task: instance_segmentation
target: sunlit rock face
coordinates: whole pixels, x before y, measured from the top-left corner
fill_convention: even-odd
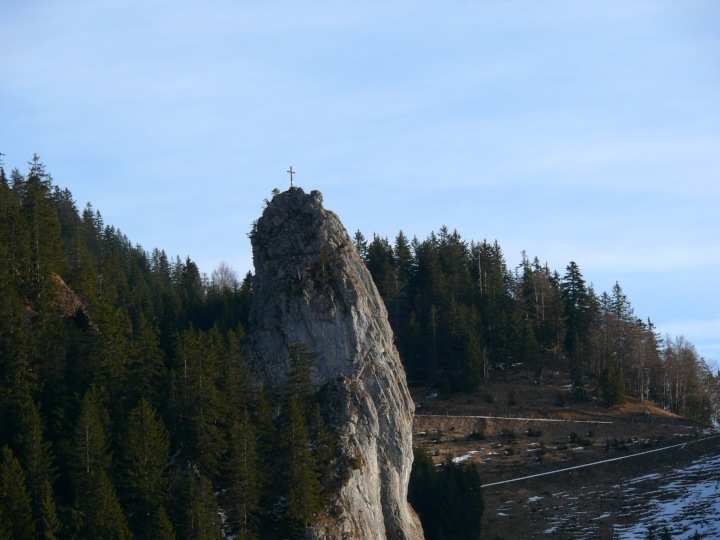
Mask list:
[[[405,374],[395,347],[385,307],[368,271],[338,217],[322,207],[322,195],[316,190],[307,195],[301,188],[292,188],[272,198],[255,225],[251,237],[254,258],[253,303],[247,353],[251,366],[263,383],[273,387],[281,387],[289,374],[289,349],[294,344],[306,344],[317,357],[317,368],[314,373],[315,388],[320,393],[331,428],[340,441],[331,484],[337,492],[324,507],[322,514],[306,535],[310,539],[340,539],[422,539],[423,535],[419,521],[407,502],[407,487],[412,464],[412,426],[414,406],[407,388]]]

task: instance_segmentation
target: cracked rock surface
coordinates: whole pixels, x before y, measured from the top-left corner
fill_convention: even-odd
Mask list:
[[[253,370],[264,384],[276,388],[283,385],[289,373],[290,346],[304,343],[316,355],[315,390],[322,393],[331,429],[340,440],[338,455],[333,472],[335,493],[307,534],[311,539],[423,539],[419,520],[407,502],[407,489],[412,463],[412,426],[414,406],[407,388],[404,370],[395,346],[385,307],[368,271],[338,217],[322,207],[322,195],[317,190],[308,194],[296,187],[277,195],[270,201],[251,233],[255,272],[247,356]]]

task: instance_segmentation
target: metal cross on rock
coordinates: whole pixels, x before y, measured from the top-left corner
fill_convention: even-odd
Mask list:
[[[290,175],[290,182],[292,188],[293,186],[293,173],[294,175],[295,171],[294,172],[291,165],[288,171],[287,171]]]

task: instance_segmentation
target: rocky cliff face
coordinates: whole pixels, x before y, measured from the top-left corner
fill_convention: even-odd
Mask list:
[[[298,187],[273,197],[251,234],[255,269],[251,331],[247,354],[252,367],[266,384],[277,387],[283,384],[289,372],[290,345],[305,344],[317,355],[317,366],[314,376],[316,390],[321,393],[331,428],[340,440],[336,466],[337,492],[308,533],[312,539],[423,539],[419,521],[407,502],[407,488],[412,462],[411,432],[414,406],[406,386],[405,374],[395,347],[385,308],[369,273],[337,216],[322,207],[322,194],[316,191],[306,194]]]

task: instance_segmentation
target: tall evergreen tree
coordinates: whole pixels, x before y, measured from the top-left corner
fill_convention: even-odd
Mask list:
[[[50,442],[44,438],[42,420],[37,406],[31,401],[23,408],[21,416],[21,429],[18,439],[19,457],[27,474],[27,484],[32,503],[34,520],[38,522],[43,511],[47,512],[51,510],[49,506],[54,497],[52,488],[52,484],[56,476],[56,468]]]
[[[9,538],[26,539],[34,538],[35,533],[35,524],[33,517],[31,499],[26,487],[25,472],[9,447],[5,446],[2,449],[2,461],[0,465],[0,527],[10,533]]]
[[[310,524],[320,508],[321,485],[317,473],[317,467],[311,449],[308,431],[302,406],[297,399],[291,397],[287,407],[286,416],[281,435],[281,445],[284,450],[287,511],[287,515],[296,534],[300,533]]]
[[[586,342],[589,327],[592,316],[592,300],[584,279],[576,263],[572,260],[567,267],[565,275],[561,284],[561,289],[567,328],[567,335],[565,345],[570,355],[574,353]]]
[[[593,315],[593,301],[591,293],[586,286],[584,279],[576,263],[571,261],[567,267],[561,286],[567,332],[565,342],[566,349],[570,358],[571,368],[571,382],[573,395],[579,398],[585,398],[586,392],[584,385],[585,359],[585,352],[587,347],[590,325]]]
[[[105,303],[97,314],[98,324],[101,334],[95,345],[91,359],[93,370],[93,382],[99,387],[106,389],[112,398],[112,411],[116,417],[120,415],[122,404],[127,403],[129,396],[128,386],[130,382],[129,377],[132,358],[132,326],[126,310],[122,308],[118,308]]]
[[[356,250],[361,258],[366,261],[367,253],[367,241],[363,234],[360,230],[357,230],[354,235],[353,240]]]
[[[74,506],[76,518],[74,527],[82,538],[112,538],[123,539],[131,537],[127,522],[109,474],[112,462],[107,433],[110,423],[104,402],[103,390],[92,387],[85,395],[75,429],[70,456],[74,489]]]
[[[103,470],[94,470],[89,473],[84,481],[83,499],[80,507],[83,513],[83,521],[80,533],[81,537],[89,539],[104,538],[115,540],[124,540],[132,538],[131,533],[114,487],[108,474]]]
[[[167,379],[167,371],[163,352],[160,347],[160,338],[158,330],[152,322],[142,314],[139,319],[137,327],[131,347],[130,354],[129,370],[132,381],[132,391],[131,395],[133,403],[143,397],[153,400],[157,404],[163,395],[163,386]]]
[[[62,524],[58,516],[57,509],[53,494],[53,491],[49,481],[45,480],[42,487],[39,509],[36,519],[38,538],[44,540],[55,540],[59,539],[63,529]]]
[[[479,475],[475,467],[458,464],[448,461],[436,468],[429,455],[421,449],[415,449],[415,458],[408,491],[408,500],[419,515],[425,536],[429,540],[444,540],[448,539],[473,540],[480,538],[482,517],[484,506]]]
[[[173,526],[164,507],[160,506],[156,514],[156,519],[153,536],[151,537],[157,540],[176,540],[176,534]]]
[[[226,446],[222,425],[226,417],[224,404],[218,385],[219,374],[218,368],[225,351],[216,328],[209,333],[198,331],[191,327],[183,333],[181,353],[182,366],[177,370],[178,398],[178,429],[176,429],[176,440],[185,458],[194,462],[204,474],[213,479],[218,471],[219,459]]]
[[[625,400],[625,392],[620,373],[618,369],[617,364],[611,349],[608,347],[606,350],[606,365],[601,374],[599,383],[601,390],[603,399],[608,407],[624,404]]]
[[[257,454],[256,441],[257,436],[249,412],[246,408],[240,416],[230,427],[230,445],[227,460],[225,464],[224,480],[226,484],[225,496],[227,503],[225,507],[228,514],[228,521],[238,539],[245,540],[256,538],[254,533],[260,502],[261,479],[259,472],[259,462]]]
[[[213,487],[210,481],[199,472],[191,463],[188,467],[185,496],[185,517],[184,538],[195,540],[219,540],[223,539],[219,509]]]
[[[105,405],[105,397],[103,389],[96,387],[91,387],[84,396],[79,416],[75,425],[71,451],[71,460],[74,476],[78,486],[82,486],[85,478],[93,471],[101,470],[108,471],[112,463],[112,458],[109,446],[109,438],[107,433],[110,422]]]
[[[372,242],[370,242],[367,249],[366,264],[380,293],[383,298],[389,298],[392,292],[393,284],[395,279],[393,250],[387,238],[374,235]]]
[[[30,244],[29,289],[32,299],[39,299],[42,294],[51,293],[51,277],[53,273],[62,274],[65,267],[65,258],[62,247],[61,228],[57,213],[53,206],[51,198],[51,179],[36,153],[29,165],[29,171],[23,186],[21,198],[22,204],[22,211],[28,226]]]
[[[254,399],[254,390],[251,381],[251,376],[242,351],[242,339],[245,332],[240,324],[236,330],[230,330],[227,334],[227,352],[224,356],[221,370],[223,374],[220,384],[220,388],[227,401],[227,408],[231,418],[239,416],[245,408],[249,406]]]
[[[128,420],[127,432],[121,444],[122,454],[121,467],[123,487],[122,491],[130,525],[138,538],[153,538],[157,508],[167,503],[169,486],[167,471],[171,464],[169,449],[169,437],[166,429],[148,398],[142,398],[136,408],[131,411]]]

